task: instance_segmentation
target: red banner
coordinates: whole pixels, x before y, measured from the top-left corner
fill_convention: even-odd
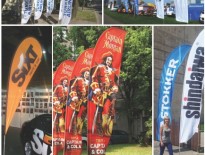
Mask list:
[[[11,122],[15,112],[18,106],[23,94],[27,87],[32,77],[39,65],[41,61],[42,55],[42,49],[40,44],[36,39],[32,37],[27,37],[29,38],[24,39],[21,43],[17,49],[15,54],[13,60],[10,70],[9,82],[8,85],[7,104],[6,117],[5,134],[6,134]]]
[[[75,64],[71,77],[68,101],[66,107],[66,123],[65,142],[65,146],[64,155],[81,155],[82,151],[82,134],[83,126],[87,112],[87,98],[88,94],[89,76],[89,72],[92,59],[93,55],[93,49],[91,48],[86,50],[78,57],[78,58]]]
[[[53,95],[53,155],[57,155],[60,150],[63,150],[64,146],[64,142],[65,124],[65,109],[68,93],[68,84],[70,81],[71,76],[75,62],[71,60],[65,60],[65,61],[61,63],[55,72],[53,80],[53,88],[54,86]]]
[[[95,47],[92,61],[91,65],[90,76],[90,83],[88,101],[88,155],[104,155],[109,142],[110,137],[112,132],[114,115],[114,110],[116,98],[116,94],[118,91],[118,77],[119,79],[121,61],[123,50],[123,46],[126,33],[124,30],[117,28],[110,28],[103,32],[103,33],[100,37]]]
[[[53,78],[53,87],[54,87],[59,84],[61,83],[61,79],[63,78],[67,78],[69,81],[72,73],[73,67],[75,62],[71,60],[66,60],[62,62],[58,67],[56,71],[54,71]]]

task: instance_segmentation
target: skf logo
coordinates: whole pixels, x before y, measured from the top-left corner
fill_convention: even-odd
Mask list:
[[[22,41],[22,42],[19,46],[16,52],[16,54],[14,58],[12,67],[11,72],[11,79],[13,83],[17,84],[18,87],[22,87],[24,84],[28,84],[28,82],[32,77],[33,74],[37,68],[40,63],[42,55],[42,51],[41,47],[39,43],[35,38],[29,37]]]

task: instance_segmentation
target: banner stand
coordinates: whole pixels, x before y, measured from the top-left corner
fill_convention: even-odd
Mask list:
[[[179,140],[179,155],[180,155],[180,149],[181,151],[180,146],[180,137]],[[180,126],[179,128],[179,136],[180,134]],[[180,122],[181,117],[179,119],[179,124]],[[179,115],[181,116],[181,114]]]
[[[4,146],[3,151],[3,155],[5,155],[5,148],[6,138],[6,134],[4,134]]]

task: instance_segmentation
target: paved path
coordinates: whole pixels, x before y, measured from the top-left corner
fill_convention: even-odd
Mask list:
[[[29,20],[27,24],[33,24],[46,25],[51,24],[56,25],[54,24],[59,24],[58,18],[59,16],[58,12],[53,12],[51,16],[47,18],[45,13],[42,14],[41,18],[35,21],[34,20],[34,16],[32,15]],[[18,12],[14,11],[5,10],[4,12],[3,10],[2,20],[2,24],[20,24],[21,17],[16,13]],[[101,24],[102,22],[102,11],[100,9],[92,8],[88,8],[93,10],[96,17],[96,21],[94,22],[83,20],[78,20],[74,18],[72,19],[71,20],[69,24]]]
[[[204,155],[204,153],[199,153],[195,151],[187,149],[188,148],[180,148],[180,153],[179,151],[179,147],[177,146],[173,146],[173,149],[174,155]],[[154,155],[159,155],[160,154],[159,147],[159,142],[158,141],[154,141]],[[164,154],[165,155],[169,155],[168,150],[167,152],[167,148],[166,147]]]

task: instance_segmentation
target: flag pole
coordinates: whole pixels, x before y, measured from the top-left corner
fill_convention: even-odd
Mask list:
[[[5,150],[6,138],[6,134],[4,134],[4,146],[3,151],[3,155],[5,155]]]
[[[179,155],[180,155],[180,123],[181,119],[180,121],[181,117],[181,113],[179,119]]]

